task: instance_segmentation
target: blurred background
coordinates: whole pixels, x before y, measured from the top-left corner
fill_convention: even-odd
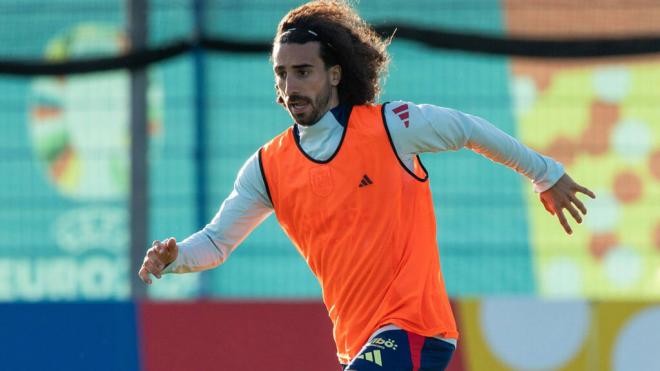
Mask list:
[[[338,370],[330,325],[316,280],[272,216],[252,233],[222,267],[202,273],[166,276],[147,289],[136,279],[143,254],[152,240],[175,236],[179,241],[208,223],[230,191],[240,166],[264,143],[292,123],[288,115],[275,101],[268,47],[280,18],[302,1],[239,0],[0,0],[0,275],[0,370]],[[434,194],[443,271],[462,337],[449,370],[660,370],[657,348],[660,343],[660,57],[660,2],[649,0],[528,0],[364,0],[355,4],[361,15],[383,32],[399,29],[389,49],[392,62],[381,101],[402,100],[446,106],[479,115],[536,150],[560,160],[574,179],[595,191],[598,199],[585,201],[590,213],[570,237],[543,208],[527,179],[468,150],[423,156]]]

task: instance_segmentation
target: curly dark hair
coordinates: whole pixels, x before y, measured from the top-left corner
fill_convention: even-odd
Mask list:
[[[312,1],[290,11],[279,23],[273,44],[289,42],[298,43],[304,43],[311,40],[281,37],[292,29],[299,29],[308,30],[317,35],[321,45],[321,57],[327,69],[338,63],[341,67],[342,74],[338,89],[338,95],[341,103],[355,105],[374,103],[381,92],[380,78],[385,77],[390,59],[386,49],[391,39],[382,40],[365,20],[359,16],[353,7],[345,1],[337,0],[318,0]],[[276,86],[277,102],[283,105],[283,99],[281,93]]]

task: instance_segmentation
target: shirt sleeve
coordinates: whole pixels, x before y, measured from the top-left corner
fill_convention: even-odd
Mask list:
[[[246,162],[239,172],[232,191],[222,204],[213,219],[201,230],[193,234],[178,244],[179,252],[177,259],[164,269],[163,273],[183,273],[200,271],[216,267],[224,262],[234,250],[251,232],[255,228],[269,216],[273,211],[261,173],[258,157],[258,153],[254,153]]]
[[[552,187],[565,172],[562,164],[549,157],[540,154],[524,145],[486,120],[482,118],[452,109],[426,104],[418,104],[398,101],[389,103],[385,108],[385,118],[397,154],[408,167],[412,167],[412,156],[420,153],[458,150],[464,147],[476,152],[494,161],[507,166],[531,179],[535,192],[542,192]]]

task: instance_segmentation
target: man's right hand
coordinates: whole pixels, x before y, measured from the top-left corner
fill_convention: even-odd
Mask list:
[[[150,273],[160,280],[161,276],[161,273],[164,268],[175,260],[178,254],[178,247],[176,243],[176,239],[172,237],[162,242],[157,240],[153,242],[151,248],[148,249],[141,267],[138,273],[143,282],[151,285],[152,281],[149,275]]]

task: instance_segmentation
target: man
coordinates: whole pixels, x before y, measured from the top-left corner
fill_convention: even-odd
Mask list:
[[[427,173],[417,155],[424,152],[438,152],[466,147],[512,168],[530,178],[546,210],[555,215],[568,234],[572,232],[563,211],[567,210],[579,224],[587,210],[576,196],[577,191],[594,197],[592,192],[572,181],[560,164],[529,149],[483,119],[446,108],[397,101],[383,105],[373,104],[380,90],[379,79],[386,71],[389,60],[385,44],[346,2],[314,1],[291,11],[280,21],[273,45],[272,61],[275,74],[277,101],[287,109],[296,124],[259,149],[240,170],[232,192],[209,225],[177,245],[174,239],[153,243],[138,274],[150,285],[149,272],[158,278],[165,273],[181,273],[208,269],[223,263],[240,242],[274,210],[281,225],[321,283],[324,301],[333,324],[339,361],[346,370],[444,370],[456,346],[458,334],[440,270],[434,213]]]

